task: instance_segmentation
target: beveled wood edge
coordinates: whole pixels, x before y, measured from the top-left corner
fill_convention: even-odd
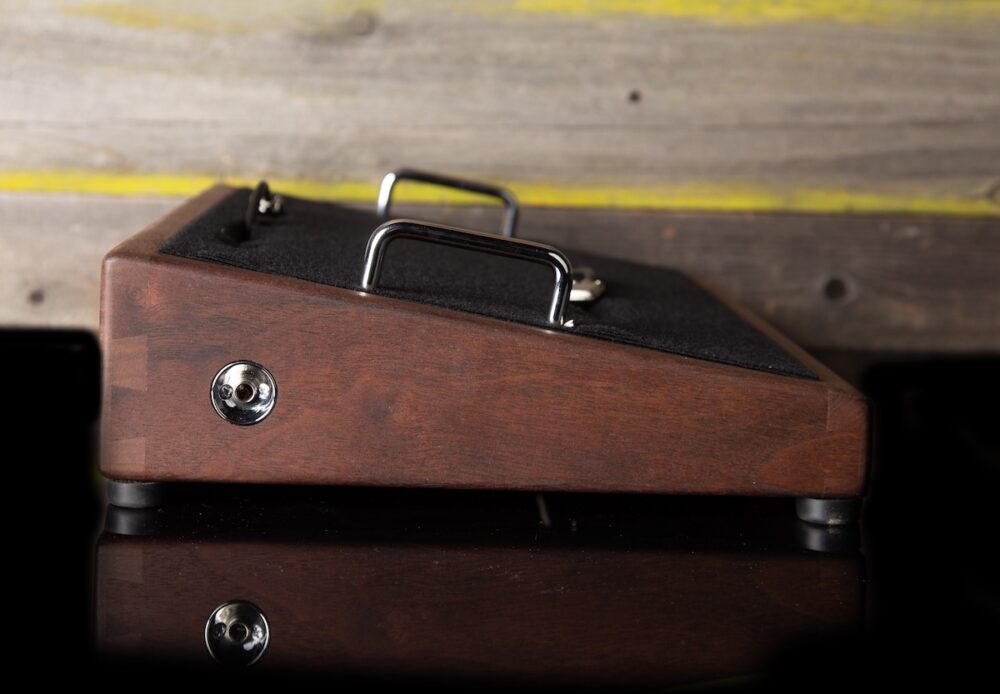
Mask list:
[[[220,183],[209,188],[198,195],[186,201],[146,227],[141,231],[114,247],[106,254],[105,259],[113,257],[150,257],[158,254],[157,250],[160,244],[185,225],[211,208],[235,190],[236,188]]]
[[[108,442],[107,428],[110,423],[106,411],[111,401],[112,387],[111,378],[112,340],[106,310],[111,299],[109,285],[112,265],[121,260],[134,260],[149,261],[158,256],[157,249],[165,239],[216,204],[235,189],[219,183],[173,209],[138,233],[114,247],[105,255],[101,265],[98,336],[101,348],[102,398],[102,413],[99,423],[99,435],[102,447]],[[106,455],[102,451],[101,463]]]
[[[814,372],[819,380],[840,391],[861,397],[856,389],[768,322],[742,305],[716,290],[709,284],[698,278],[688,276],[689,278],[738,315],[746,322],[752,325],[805,366]]]
[[[858,488],[864,492],[867,488],[870,476],[871,442],[871,414],[869,400],[855,388],[768,322],[737,302],[718,292],[700,279],[692,278],[698,284],[814,372],[822,383],[828,386],[827,431],[863,431],[865,435],[858,468],[859,473]]]

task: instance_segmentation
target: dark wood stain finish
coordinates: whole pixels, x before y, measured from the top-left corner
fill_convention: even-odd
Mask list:
[[[220,185],[188,203],[106,256],[102,280],[101,330],[105,368],[102,472],[112,479],[181,480],[585,491],[641,491],[665,493],[842,497],[863,493],[868,452],[867,405],[861,396],[782,337],[778,339],[820,374],[821,381],[788,378],[286,278],[157,254],[157,244],[228,192]],[[275,375],[279,394],[273,414],[256,426],[239,428],[220,419],[210,405],[209,388],[217,369],[238,358],[261,362]]]

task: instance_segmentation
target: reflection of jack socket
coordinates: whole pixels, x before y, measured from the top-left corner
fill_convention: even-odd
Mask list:
[[[220,417],[233,424],[244,425],[256,424],[268,416],[274,405],[277,393],[276,385],[273,377],[267,369],[260,365],[249,361],[237,361],[229,364],[219,371],[212,384],[211,397],[213,406]]]
[[[262,656],[269,643],[269,627],[266,619],[258,607],[250,603],[242,601],[231,601],[221,605],[212,612],[207,621],[205,629],[205,642],[209,652],[215,660],[224,665],[237,667],[252,665]]]

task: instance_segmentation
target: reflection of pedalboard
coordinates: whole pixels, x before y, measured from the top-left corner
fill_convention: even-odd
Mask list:
[[[211,487],[180,490],[163,509],[110,508],[96,554],[95,607],[97,645],[101,655],[118,665],[153,658],[178,666],[216,671],[214,660],[237,668],[253,664],[259,672],[344,678],[399,677],[470,683],[637,687],[745,677],[769,668],[792,645],[813,639],[821,643],[862,625],[865,569],[855,528],[827,528],[799,522],[774,500],[683,498],[665,504],[649,496],[546,494],[542,495],[420,490]]]
[[[102,471],[113,483],[112,500],[123,505],[155,503],[155,487],[117,482],[198,481],[800,497],[799,513],[821,522],[846,521],[845,501],[863,494],[868,456],[868,405],[858,393],[769,326],[678,272],[558,249],[516,237],[517,205],[509,191],[410,171],[387,176],[376,211],[273,195],[263,183],[254,190],[214,187],[110,252],[105,261],[102,292],[102,336],[106,369]],[[498,196],[506,206],[502,233],[474,231],[408,219],[387,219],[393,183],[406,177]]]

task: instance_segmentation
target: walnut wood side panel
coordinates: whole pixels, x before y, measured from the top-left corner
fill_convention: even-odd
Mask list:
[[[481,680],[634,684],[715,679],[757,673],[786,646],[801,638],[836,633],[858,626],[862,598],[857,557],[809,553],[776,555],[758,553],[469,546],[422,544],[299,544],[252,542],[193,542],[107,537],[97,553],[95,590],[98,646],[105,655],[212,665],[203,639],[204,622],[215,607],[231,599],[249,600],[261,608],[270,624],[271,643],[256,668],[352,674],[477,678]]]
[[[245,270],[156,254],[157,243],[226,193],[218,186],[109,254],[103,273],[102,333],[105,367],[102,471],[112,479],[179,480],[754,495],[854,496],[863,492],[867,454],[867,408],[864,399],[825,370],[820,381],[788,378]],[[278,385],[278,402],[269,418],[252,427],[234,427],[216,416],[208,396],[217,369],[236,359],[254,360],[272,370]]]

